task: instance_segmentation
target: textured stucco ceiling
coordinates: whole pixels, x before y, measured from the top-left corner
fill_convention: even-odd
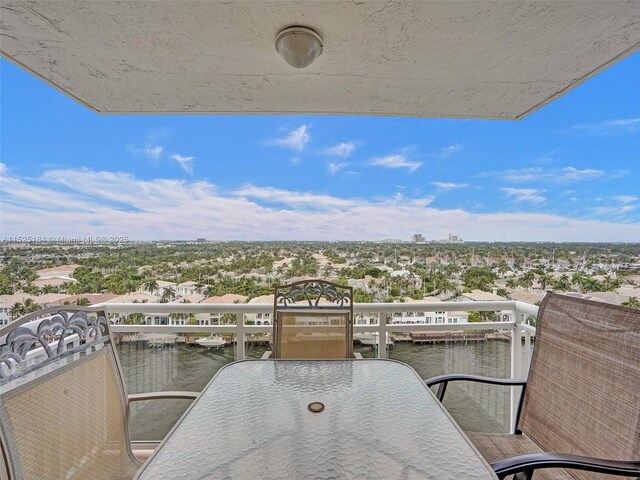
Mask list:
[[[604,68],[640,48],[640,1],[357,1],[170,1],[28,1],[2,0],[0,13],[1,55],[37,75],[80,102],[100,113],[309,113],[517,119],[544,105]],[[281,60],[273,44],[279,30],[292,25],[305,25],[322,35],[325,50],[317,62],[305,71],[294,71]]]

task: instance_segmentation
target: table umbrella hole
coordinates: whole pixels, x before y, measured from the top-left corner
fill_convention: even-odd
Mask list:
[[[313,402],[308,405],[308,410],[314,413],[319,413],[323,411],[325,407],[323,403],[319,402]]]

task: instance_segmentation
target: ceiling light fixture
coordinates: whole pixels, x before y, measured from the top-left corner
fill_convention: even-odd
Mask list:
[[[322,38],[312,30],[305,27],[290,27],[283,30],[277,35],[275,45],[277,50],[287,64],[296,69],[304,69],[308,67],[319,57],[323,50]]]

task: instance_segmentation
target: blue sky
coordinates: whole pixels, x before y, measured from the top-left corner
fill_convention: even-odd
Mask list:
[[[441,239],[452,233],[477,241],[640,241],[640,53],[636,53],[521,121],[498,121],[325,116],[97,115],[5,60],[1,60],[0,231],[1,236],[127,236],[132,240],[208,238],[214,240],[354,240],[409,239],[413,233],[422,233],[428,239]]]

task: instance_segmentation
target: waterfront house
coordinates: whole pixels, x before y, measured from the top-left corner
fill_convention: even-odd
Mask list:
[[[67,265],[62,265],[54,267],[46,268],[38,270],[35,272],[39,279],[62,278],[73,278],[74,271],[82,265],[76,264],[71,264]]]
[[[249,313],[245,315],[245,319],[248,323],[252,323],[255,325],[272,325],[272,313]],[[264,295],[252,298],[248,302],[248,304],[255,305],[266,305],[273,306],[274,302],[274,294],[270,295]]]
[[[247,296],[236,294],[226,294],[221,296],[211,296],[200,301],[201,304],[217,305],[245,303],[247,299]],[[211,313],[200,313],[196,314],[196,321],[198,325],[220,325],[222,314],[217,312]]]
[[[506,298],[494,293],[482,291],[482,290],[475,289],[469,292],[465,292],[460,295],[460,300],[470,300],[476,302],[487,302],[502,301]],[[495,312],[497,321],[502,321],[507,322],[512,320],[511,316],[511,312],[507,310],[496,310]]]
[[[399,312],[394,312],[391,317],[390,324],[394,325],[401,324],[447,324],[468,323],[468,313],[464,311],[447,310],[431,311],[425,311],[415,310],[417,311]],[[411,298],[406,298],[403,303],[414,304],[418,304],[422,305],[432,303],[440,303],[439,299],[435,297],[426,297],[420,300],[416,300]]]
[[[197,292],[196,283],[192,281],[188,281],[177,284],[175,287],[176,294],[182,297],[187,297]]]

